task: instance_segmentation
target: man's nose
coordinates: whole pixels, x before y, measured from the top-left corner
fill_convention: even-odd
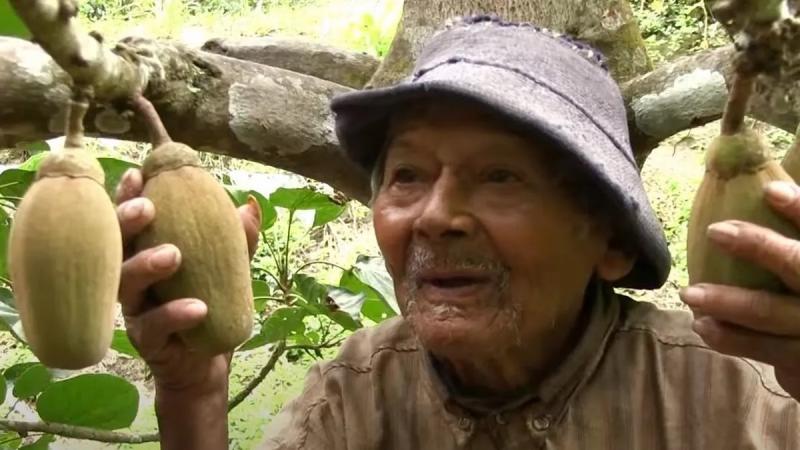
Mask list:
[[[448,237],[461,237],[470,235],[475,232],[476,222],[470,207],[468,188],[454,174],[443,171],[432,186],[425,200],[424,208],[415,221],[414,226],[415,232],[429,239],[436,239]]]

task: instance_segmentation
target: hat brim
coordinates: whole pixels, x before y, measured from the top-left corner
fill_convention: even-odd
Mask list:
[[[618,281],[616,286],[640,289],[654,289],[660,287],[667,279],[671,265],[671,259],[663,232],[644,190],[637,165],[609,135],[567,97],[521,74],[494,66],[465,63],[444,64],[427,72],[413,82],[385,88],[352,92],[334,97],[331,107],[336,115],[336,131],[341,145],[349,157],[367,170],[371,170],[386,139],[390,117],[400,106],[419,99],[440,96],[447,96],[478,102],[508,120],[510,125],[535,132],[557,143],[575,158],[575,162],[597,181],[597,188],[602,191],[616,214],[621,214],[626,222],[633,225],[629,231],[638,251],[637,261],[629,275]],[[531,98],[538,99],[534,105],[522,100]]]

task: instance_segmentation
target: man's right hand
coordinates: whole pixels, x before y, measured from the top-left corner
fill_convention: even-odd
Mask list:
[[[141,195],[143,188],[141,171],[131,169],[123,176],[116,193],[117,211],[125,250],[120,283],[119,296],[129,338],[153,373],[156,386],[156,406],[164,448],[174,447],[164,440],[186,446],[198,432],[206,436],[201,445],[204,448],[219,448],[226,439],[208,428],[225,426],[229,364],[231,355],[205,356],[191,351],[175,333],[193,328],[203,321],[207,313],[206,305],[198,299],[175,299],[162,304],[151,295],[150,285],[174,275],[181,263],[180,251],[174,245],[166,244],[135,253],[133,247],[135,238],[154,218],[157,213],[152,202]],[[256,249],[261,218],[258,203],[252,200],[239,209],[251,257]],[[210,444],[216,440],[219,445]]]

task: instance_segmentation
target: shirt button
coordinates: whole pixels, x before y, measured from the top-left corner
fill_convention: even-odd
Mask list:
[[[551,421],[550,416],[544,415],[542,416],[538,416],[534,418],[528,420],[528,425],[531,431],[543,432],[549,429],[551,425]]]

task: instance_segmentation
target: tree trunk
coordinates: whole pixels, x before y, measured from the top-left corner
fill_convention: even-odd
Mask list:
[[[652,69],[637,23],[627,0],[405,0],[403,14],[396,36],[385,59],[368,86],[379,87],[392,84],[406,76],[410,72],[422,46],[441,24],[454,17],[472,14],[496,14],[505,20],[535,23],[540,26],[571,34],[596,46],[606,54],[612,74],[620,83]]]

